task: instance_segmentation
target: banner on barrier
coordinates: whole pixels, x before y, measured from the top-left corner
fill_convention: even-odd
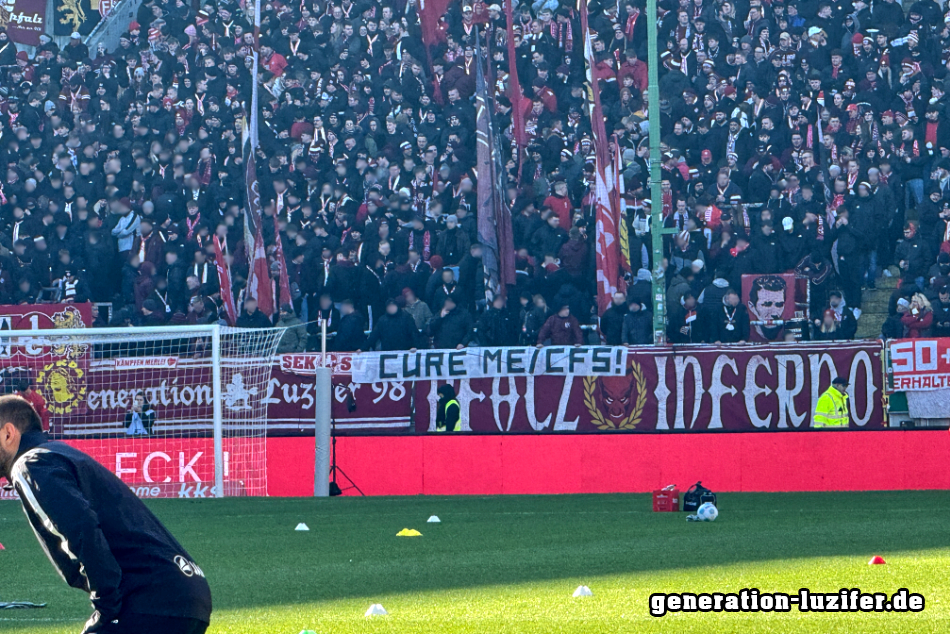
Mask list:
[[[895,340],[889,342],[890,366],[893,378],[893,390],[898,391],[920,391],[950,389],[950,338],[940,338]]]
[[[819,397],[835,376],[844,376],[850,381],[851,426],[857,428],[882,428],[884,423],[881,343],[872,341],[831,346],[811,344],[749,345],[723,347],[701,346],[654,349],[631,349],[627,357],[627,371],[621,376],[512,376],[454,381],[461,412],[463,430],[487,433],[706,430],[758,431],[808,428]],[[435,431],[438,381],[415,383],[416,432]]]
[[[21,380],[28,379],[44,397],[49,411],[53,416],[82,412],[90,361],[92,357],[91,346],[75,338],[56,336],[56,329],[75,329],[92,327],[92,303],[73,304],[0,305],[0,333],[17,335],[0,338],[0,393],[10,393],[16,391]]]
[[[548,346],[550,347],[467,348],[460,350],[431,350],[412,352],[389,352],[360,354],[354,357],[352,374],[354,383],[374,383],[384,381],[466,380],[512,376],[622,376],[626,370],[628,347],[574,347]]]
[[[85,372],[56,383],[58,408],[51,420],[52,430],[58,437],[79,438],[94,435],[125,436],[124,420],[136,393],[143,392],[156,413],[155,432],[164,435],[179,436],[208,434],[212,430],[213,408],[212,372],[210,360],[181,357],[134,357],[91,361]],[[352,383],[348,375],[333,371],[331,411],[337,433],[400,433],[412,429],[410,385],[400,382]],[[274,358],[271,378],[260,395],[267,407],[267,433],[271,435],[313,434],[315,414],[314,370],[321,354],[306,355],[281,355]],[[342,355],[332,360],[328,355],[326,363],[335,369],[349,367]],[[225,400],[223,407],[238,406]]]
[[[592,362],[586,366],[575,357],[574,373],[557,371],[541,376],[526,371],[496,376],[454,379],[465,429],[483,433],[791,429],[808,428],[818,398],[835,375],[846,376],[851,384],[852,427],[882,427],[884,417],[881,395],[884,383],[879,341],[836,344],[791,344],[646,348],[552,348],[569,356],[551,357],[553,365],[570,369],[570,351],[583,351]],[[79,438],[95,435],[125,436],[124,419],[135,393],[143,390],[157,414],[155,429],[169,436],[203,435],[210,432],[213,410],[210,361],[186,358],[144,357],[140,359],[92,360],[82,375],[47,381],[56,391],[57,411],[52,418],[53,431],[62,437]],[[384,380],[361,384],[342,370],[356,367],[358,355],[330,355],[322,362],[333,368],[332,415],[338,434],[425,433],[434,428],[438,381]],[[268,435],[312,434],[316,400],[313,371],[321,362],[319,353],[275,356],[272,376],[260,396],[268,405],[267,430]],[[608,373],[583,375],[601,350],[605,351]],[[496,359],[506,356],[507,349],[484,349]],[[517,354],[535,353],[535,348],[514,348]],[[623,366],[616,367],[616,351],[622,351]],[[547,364],[547,357],[539,354],[536,364]]]

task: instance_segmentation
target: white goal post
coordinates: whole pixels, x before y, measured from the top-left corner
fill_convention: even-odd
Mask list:
[[[91,328],[0,331],[0,392],[7,394],[33,389],[43,397],[48,413],[45,418],[52,439],[68,441],[100,461],[143,497],[208,497],[267,495],[266,445],[267,411],[264,396],[271,375],[272,361],[284,329],[242,329],[211,325],[136,328]]]

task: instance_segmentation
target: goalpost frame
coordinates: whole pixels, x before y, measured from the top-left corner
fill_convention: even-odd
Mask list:
[[[159,335],[163,338],[174,338],[176,333],[191,334],[204,333],[210,335],[216,330],[220,331],[221,326],[215,324],[211,325],[191,325],[148,327],[115,327],[59,329],[55,328],[32,330],[8,330],[0,331],[0,338],[31,337],[39,337],[46,336],[53,337],[103,335],[108,336],[112,335],[149,334]]]
[[[218,323],[210,325],[194,325],[124,328],[111,327],[101,328],[50,329],[28,330],[14,330],[0,331],[0,342],[11,339],[25,338],[51,341],[65,337],[114,336],[143,335],[154,335],[158,338],[172,338],[179,334],[184,335],[206,335],[211,337],[212,343],[213,442],[214,450],[215,497],[224,497],[223,415],[221,385],[222,376],[221,369],[221,327]]]
[[[221,386],[222,379],[221,372],[221,326],[215,323],[212,327],[212,370],[213,386],[212,390],[213,400],[213,432],[215,487],[215,497],[224,498],[224,463],[223,440],[223,416]]]

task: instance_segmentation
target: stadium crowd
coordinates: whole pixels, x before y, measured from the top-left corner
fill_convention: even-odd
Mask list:
[[[251,101],[252,3],[214,2],[194,11],[184,2],[146,0],[116,49],[91,52],[76,33],[62,49],[48,41],[29,55],[0,34],[0,304],[48,301],[112,303],[112,325],[208,324],[224,318],[213,241],[215,235],[230,266],[241,327],[295,326],[282,351],[313,349],[323,320],[338,351],[586,342],[646,344],[653,342],[647,97],[647,21],[644,0],[590,4],[591,28],[611,152],[620,154],[629,242],[626,289],[597,317],[593,155],[583,36],[574,2],[542,0],[514,4],[515,60],[508,56],[503,6],[453,1],[440,22],[441,41],[427,51],[421,36],[418,0],[312,0],[264,3],[260,34],[260,147],[256,160],[264,214],[262,228],[273,278],[278,280],[278,239],[285,258],[292,300],[268,318],[245,292],[249,264],[244,242],[245,186],[241,126]],[[864,290],[896,266],[901,277],[882,336],[950,335],[950,75],[950,16],[934,1],[722,0],[661,0],[659,26],[661,127],[664,225],[678,230],[664,238],[670,342],[740,342],[749,338],[750,310],[740,299],[742,274],[795,272],[810,285],[810,318],[801,336],[826,340],[854,338]],[[518,283],[487,303],[476,217],[475,67],[484,58],[496,93],[495,138],[504,145]],[[505,89],[512,63],[524,88],[523,116],[529,144],[521,157],[513,149],[513,108]]]

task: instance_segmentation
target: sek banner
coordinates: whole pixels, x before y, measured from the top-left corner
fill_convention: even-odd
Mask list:
[[[880,428],[884,427],[882,349],[880,342],[836,344],[802,344],[743,345],[722,347],[631,348],[627,357],[627,371],[622,375],[586,376],[569,374],[562,376],[513,376],[453,381],[461,408],[462,431],[489,433],[708,430],[751,431],[809,429],[817,401],[836,375],[850,380],[851,428]],[[416,432],[435,431],[438,381],[415,383]]]
[[[352,377],[355,383],[374,383],[384,381],[416,381],[472,379],[521,376],[622,376],[627,366],[627,347],[572,347],[550,346],[542,348],[531,347],[483,348],[476,347],[459,350],[430,350],[414,352],[388,352],[359,354],[353,357]]]
[[[890,366],[893,378],[893,390],[898,391],[918,391],[941,390],[950,388],[950,338],[935,338],[933,339],[918,339],[896,340],[889,342],[889,350]]]

